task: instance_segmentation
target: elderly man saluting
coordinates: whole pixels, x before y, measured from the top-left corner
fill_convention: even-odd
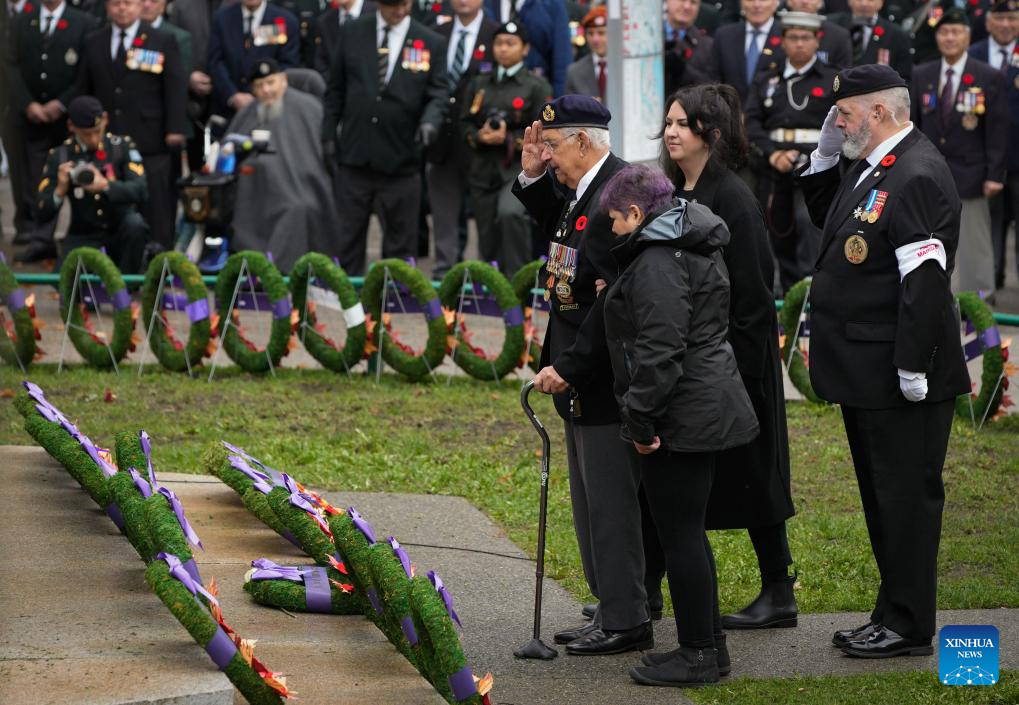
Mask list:
[[[615,280],[617,267],[609,251],[614,242],[609,216],[598,209],[599,194],[609,178],[627,164],[610,152],[608,128],[611,113],[593,97],[567,94],[540,107],[540,119],[525,129],[521,159],[522,170],[511,190],[534,217],[549,242],[548,260],[540,275],[551,311],[535,387],[554,396],[555,408],[564,421],[573,516],[585,577],[592,592],[601,602],[592,623],[555,634],[555,642],[567,645],[567,653],[582,655],[619,653],[653,647],[653,631],[648,616],[638,495],[640,473],[633,445],[621,441],[619,413],[613,393],[613,376],[606,343],[601,297],[597,296],[596,279]]]
[[[927,138],[909,121],[910,103],[906,82],[890,66],[865,65],[841,71],[832,84],[835,102],[822,127],[818,144],[800,180],[812,219],[824,232],[810,294],[812,308],[810,374],[814,389],[824,399],[841,405],[872,547],[882,580],[869,624],[835,633],[833,643],[848,655],[871,658],[931,654],[935,629],[937,560],[944,496],[942,472],[951,428],[955,397],[970,390],[950,284],[960,226],[960,200],[945,160]]]

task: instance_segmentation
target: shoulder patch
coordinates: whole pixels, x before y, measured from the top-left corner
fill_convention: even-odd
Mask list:
[[[128,163],[128,168],[138,176],[144,176],[144,168],[141,164],[133,162]]]

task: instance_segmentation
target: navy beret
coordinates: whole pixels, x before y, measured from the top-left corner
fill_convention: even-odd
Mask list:
[[[602,103],[592,97],[585,95],[572,94],[561,96],[552,101],[545,104],[541,111],[541,120],[543,128],[555,129],[567,127],[583,127],[607,129],[608,124],[611,119],[611,113]]]
[[[494,32],[493,37],[501,34],[517,36],[519,38],[525,43],[529,42],[528,34],[526,28],[522,23],[511,20],[499,26]]]
[[[864,64],[858,66],[842,70],[835,77],[833,84],[833,97],[837,100],[897,87],[909,87],[899,74],[889,66],[878,64]]]
[[[269,57],[258,60],[253,66],[247,77],[249,82],[252,83],[257,80],[283,71],[279,63],[273,58]]]
[[[68,106],[67,110],[69,119],[73,125],[79,128],[88,129],[93,128],[98,126],[105,111],[102,105],[98,99],[92,96],[86,95],[80,95],[73,99]]]
[[[1019,3],[1015,0],[996,0],[988,11],[991,13],[1002,13],[1019,11]]]
[[[951,7],[944,12],[935,25],[934,29],[936,31],[945,25],[963,25],[968,27],[970,25],[969,18],[963,10],[955,7]]]

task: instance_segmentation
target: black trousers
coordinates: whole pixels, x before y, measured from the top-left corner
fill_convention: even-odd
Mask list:
[[[954,412],[954,399],[940,402],[912,404],[891,409],[876,410],[842,407],[843,418],[857,476],[869,537],[881,580],[871,621],[886,626],[906,638],[927,639],[935,634],[937,572],[937,559],[944,502],[942,474]]]
[[[177,188],[173,178],[174,174],[173,159],[179,158],[179,152],[175,150],[168,152],[164,152],[142,155],[148,190],[148,201],[140,210],[148,224],[150,240],[158,243],[168,250],[173,248],[175,233],[176,199]]]
[[[24,124],[22,128],[22,143],[20,147],[23,151],[26,181],[32,194],[36,193],[49,155],[49,150],[61,144],[67,137],[68,133],[65,120],[61,119],[56,123],[45,125],[34,125]],[[52,246],[57,222],[57,215],[44,222],[38,218],[36,209],[33,209],[33,217],[32,240]]]
[[[378,215],[383,228],[382,257],[404,259],[416,256],[421,192],[421,175],[417,172],[407,175],[391,175],[367,169],[338,166],[336,185],[336,201],[339,218],[340,264],[349,275],[360,276],[365,273],[367,234],[370,217],[373,212]]]
[[[671,596],[675,612],[679,642],[682,647],[701,648],[714,646],[714,634],[722,634],[718,604],[716,571],[712,550],[705,531],[705,515],[714,473],[715,453],[688,453],[670,452],[663,449],[649,455],[639,456],[641,479],[649,509],[664,553]]]
[[[1006,174],[1005,187],[1002,192],[990,199],[992,244],[994,256],[995,279],[996,283],[1004,283],[1005,275],[1008,228],[1010,222],[1019,222],[1019,172],[1011,171]],[[1019,231],[1014,237],[1014,243],[1017,271],[1019,271]]]
[[[0,122],[0,140],[3,144],[8,160],[14,209],[13,220],[17,233],[30,234],[33,229],[33,202],[39,181],[38,177],[32,184],[22,142],[22,116],[14,114],[12,109]]]
[[[122,274],[131,274],[142,273],[141,268],[143,252],[149,237],[149,228],[139,213],[133,212],[126,215],[113,231],[92,233],[69,233],[62,242],[59,258],[54,271],[59,272],[64,260],[69,252],[79,247],[105,248],[107,254]]]

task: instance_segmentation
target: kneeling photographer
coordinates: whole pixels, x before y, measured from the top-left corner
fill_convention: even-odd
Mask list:
[[[68,105],[68,126],[71,136],[63,143],[50,151],[38,188],[37,217],[43,221],[56,216],[65,199],[71,199],[71,219],[67,235],[62,244],[57,270],[68,252],[80,246],[103,247],[122,273],[139,273],[149,228],[136,208],[147,200],[148,194],[141,156],[129,137],[106,133],[108,117],[99,101],[92,96],[78,96]]]

